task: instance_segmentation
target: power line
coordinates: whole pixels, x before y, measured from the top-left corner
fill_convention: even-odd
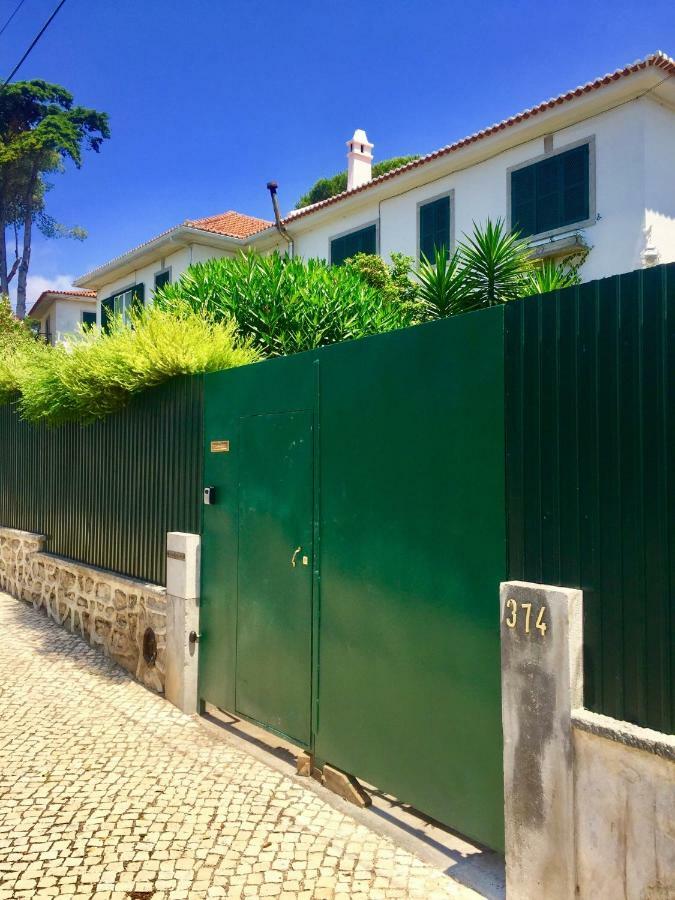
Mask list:
[[[7,86],[26,59],[66,1],[67,0],[60,0],[57,6],[36,36],[24,54],[0,88],[0,92]]]
[[[25,1],[26,0],[19,0],[18,4],[5,23],[0,30],[0,36],[2,35],[10,23]]]

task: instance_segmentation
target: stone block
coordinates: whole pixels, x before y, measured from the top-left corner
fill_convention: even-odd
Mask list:
[[[197,598],[189,599],[167,595],[166,626],[166,641],[165,664],[166,668],[165,691],[166,698],[184,712],[191,714],[197,713],[198,699],[198,642],[189,641],[191,632],[199,633],[199,602]]]
[[[507,896],[524,900],[572,900],[575,896],[574,793],[573,743],[571,721],[572,710],[583,703],[582,660],[582,595],[580,590],[517,582],[501,584],[501,658]]]
[[[368,794],[353,776],[352,776],[327,764],[323,766],[323,774],[322,783],[331,791],[351,803],[362,808],[370,806],[372,801]]]
[[[167,537],[167,595],[189,599],[193,599],[199,596],[200,584],[200,536],[195,534],[176,532],[168,532]]]

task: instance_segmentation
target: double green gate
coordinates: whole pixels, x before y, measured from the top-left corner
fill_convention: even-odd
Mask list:
[[[259,723],[312,750],[318,758],[354,774],[493,848],[503,846],[502,764],[497,587],[505,575],[503,310],[496,309],[205,377],[205,484],[214,487],[214,503],[204,508],[200,694],[204,700]]]

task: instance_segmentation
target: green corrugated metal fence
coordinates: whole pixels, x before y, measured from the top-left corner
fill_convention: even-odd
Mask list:
[[[11,406],[0,407],[0,525],[47,534],[50,552],[155,583],[165,583],[165,532],[172,530],[199,532],[202,459],[202,431],[203,379],[197,377],[176,379],[135,399],[125,410],[91,426],[72,424],[56,428],[35,427],[22,422]]]
[[[507,502],[510,578],[583,587],[585,607],[585,704],[593,710],[669,733],[675,726],[675,501],[673,456],[675,417],[675,264],[618,276],[506,306],[506,348]]]

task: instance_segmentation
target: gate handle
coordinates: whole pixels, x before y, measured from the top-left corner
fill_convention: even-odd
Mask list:
[[[300,546],[295,549],[295,550],[292,556],[291,563],[292,567],[296,568],[296,559],[297,555],[301,552],[302,547]]]

